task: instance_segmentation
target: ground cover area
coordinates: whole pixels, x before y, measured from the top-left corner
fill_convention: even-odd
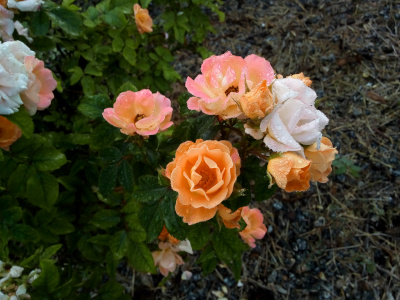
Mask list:
[[[313,87],[321,100],[318,107],[331,119],[324,134],[332,140],[340,155],[335,164],[335,170],[327,184],[313,184],[307,193],[292,193],[278,192],[273,198],[252,205],[262,210],[269,231],[263,240],[243,257],[243,274],[240,282],[235,282],[229,271],[222,264],[210,275],[203,277],[200,268],[195,262],[196,255],[177,273],[161,283],[163,276],[135,275],[133,285],[131,274],[121,274],[120,278],[131,292],[133,286],[136,299],[389,299],[400,299],[400,187],[400,162],[399,139],[400,125],[399,94],[400,46],[399,42],[400,1],[320,1],[314,0],[278,1],[257,0],[245,1],[224,1],[222,8],[226,15],[226,21],[220,24],[215,17],[216,34],[210,34],[203,46],[218,55],[228,51],[243,57],[253,53],[264,57],[270,61],[277,73],[287,75],[303,72],[313,80]],[[195,77],[200,72],[201,58],[188,51],[181,51],[175,66],[185,80],[187,76]],[[184,91],[184,83],[174,85],[172,99]],[[190,270],[194,274],[190,280],[181,280],[182,270]]]

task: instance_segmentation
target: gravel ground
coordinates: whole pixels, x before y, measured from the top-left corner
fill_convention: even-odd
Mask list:
[[[313,87],[321,100],[319,107],[331,120],[324,134],[330,138],[340,154],[338,165],[327,184],[314,184],[306,193],[290,193],[280,192],[265,202],[251,205],[262,209],[269,232],[256,248],[244,255],[243,273],[240,283],[236,282],[225,266],[219,265],[215,272],[205,277],[201,275],[201,269],[195,262],[196,255],[188,259],[188,263],[164,282],[162,276],[135,275],[135,299],[375,299],[400,299],[400,238],[400,159],[399,142],[400,122],[399,96],[400,46],[399,41],[400,1],[338,1],[324,0],[266,1],[256,0],[242,1],[226,0],[221,8],[226,13],[226,21],[220,24],[215,17],[214,24],[217,32],[206,39],[204,46],[217,55],[230,51],[243,57],[253,53],[264,57],[270,61],[277,73],[287,75],[303,72],[313,80]],[[187,76],[195,77],[200,72],[201,58],[188,51],[181,51],[175,66],[185,80]],[[181,272],[188,269],[194,274],[190,280],[181,281]],[[171,98],[185,91],[183,83],[177,83]]]

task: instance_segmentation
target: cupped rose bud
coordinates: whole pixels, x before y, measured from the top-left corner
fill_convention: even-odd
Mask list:
[[[265,115],[271,112],[274,106],[274,102],[272,96],[272,94],[267,85],[267,81],[263,80],[262,82],[245,94],[240,98],[240,103],[244,114],[251,119],[260,119],[265,117]]]
[[[267,147],[276,152],[281,152],[294,151],[303,155],[304,151],[302,145],[310,145],[320,140],[322,136],[321,131],[329,122],[328,118],[320,111],[316,109],[314,105],[317,95],[312,89],[307,87],[300,79],[286,78],[284,79],[278,79],[273,83],[272,88],[273,97],[277,104],[271,113],[266,116],[261,122],[260,126],[260,130],[266,134],[264,141]]]
[[[2,116],[0,116],[0,148],[1,148],[8,151],[10,147],[16,140],[20,138],[22,133],[19,127],[10,121],[6,118]]]
[[[11,8],[15,8],[21,11],[28,12],[33,12],[38,11],[40,7],[44,2],[45,1],[39,0],[8,0],[8,7]]]
[[[241,218],[242,208],[237,209],[235,212],[233,212],[222,204],[221,203],[218,207],[218,213],[222,220],[225,226],[226,227],[231,229],[234,228],[240,229],[240,225],[239,222]]]
[[[127,135],[133,135],[138,134],[144,136],[153,135],[170,127],[174,123],[169,120],[171,120],[172,112],[171,101],[167,98],[158,92],[153,94],[150,90],[146,89],[137,92],[128,91],[120,94],[117,98],[112,108],[106,108],[103,113],[103,116],[106,121],[112,125],[119,128],[121,132]]]
[[[321,140],[319,149],[317,149],[317,142],[305,149],[305,156],[312,162],[310,169],[311,176],[311,180],[323,183],[326,183],[328,180],[327,176],[331,173],[332,169],[332,162],[335,158],[335,154],[339,153],[333,146],[331,141],[328,138],[324,137]]]
[[[149,11],[146,9],[142,9],[140,5],[139,4],[135,4],[133,8],[135,18],[135,22],[138,30],[140,34],[151,32],[153,31],[152,27],[153,25],[153,21],[151,17],[149,15]]]
[[[204,141],[200,139],[194,143],[189,141],[180,145],[176,152],[175,160],[167,165],[165,174],[171,181],[171,188],[179,193],[175,208],[178,215],[184,218],[182,220],[190,225],[211,219],[217,211],[217,206],[231,195],[235,181],[240,172],[240,158],[237,149],[232,147],[231,143],[227,141]]]
[[[28,110],[31,115],[35,114],[37,110],[43,110],[49,106],[51,102],[54,97],[53,91],[57,86],[57,81],[53,77],[52,72],[48,69],[44,67],[44,62],[38,59],[33,56],[25,56],[24,62],[29,78],[28,88],[20,94],[21,98],[24,103],[24,105]]]
[[[242,208],[241,216],[247,225],[244,230],[239,233],[241,237],[250,247],[254,248],[256,247],[255,243],[255,239],[262,239],[265,235],[267,231],[266,227],[263,223],[264,219],[262,214],[259,209],[251,209],[247,206]]]
[[[242,95],[246,92],[246,84],[251,89],[256,86],[264,80],[270,84],[274,78],[274,72],[269,62],[263,58],[256,55],[249,55],[244,59],[238,56],[234,56],[229,51],[224,54],[219,56],[211,56],[203,62],[201,69],[202,74],[198,75],[194,80],[188,77],[185,85],[189,92],[195,96],[188,100],[187,104],[189,109],[200,111],[209,115],[217,115],[224,119],[234,118],[240,116],[242,112],[238,104]]]
[[[273,178],[278,186],[288,192],[297,191],[303,191],[307,190],[310,186],[309,182],[311,177],[310,171],[311,161],[305,159],[301,156],[291,152],[284,152],[280,157],[272,158],[268,163],[267,171]]]

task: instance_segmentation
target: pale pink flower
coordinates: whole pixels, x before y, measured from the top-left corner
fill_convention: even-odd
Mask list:
[[[117,98],[112,108],[106,108],[103,113],[103,116],[107,122],[116,127],[121,128],[121,132],[127,135],[133,135],[138,134],[144,136],[153,135],[170,127],[174,123],[169,120],[171,120],[172,112],[171,101],[167,98],[158,92],[153,94],[150,90],[146,89],[136,92],[129,91],[121,93]]]
[[[29,75],[29,81],[28,88],[20,94],[25,106],[31,115],[35,114],[37,110],[42,110],[46,108],[51,104],[51,100],[54,98],[54,94],[52,92],[57,86],[57,82],[53,77],[52,72],[48,69],[44,67],[44,62],[38,59],[33,56],[26,56],[24,61],[26,69]]]
[[[195,96],[188,100],[187,104],[189,109],[200,111],[209,115],[218,115],[224,119],[237,117],[242,114],[238,104],[242,95],[246,92],[245,80],[250,89],[265,79],[269,85],[274,77],[274,72],[269,62],[263,58],[256,55],[249,55],[244,59],[238,56],[234,56],[229,51],[219,56],[212,56],[204,61],[201,68],[202,74],[198,75],[194,80],[188,77],[185,85],[189,92]]]
[[[266,134],[264,141],[267,147],[276,152],[284,152],[291,151],[296,152],[304,156],[303,145],[310,145],[315,142],[319,142],[322,137],[321,131],[329,122],[328,118],[320,111],[315,108],[314,104],[317,96],[315,92],[299,79],[285,78],[285,79],[276,79],[272,86],[272,90],[273,96],[277,104],[272,112],[261,121],[260,130]]]
[[[166,242],[161,242],[158,244],[160,251],[153,251],[152,254],[154,261],[155,265],[159,267],[161,274],[168,277],[169,272],[174,272],[177,266],[184,264],[182,257],[176,253],[182,251],[189,252],[187,253],[193,254],[193,252],[189,241],[185,240],[180,242],[180,244],[176,245]]]
[[[250,247],[255,248],[255,239],[262,239],[267,232],[267,228],[263,223],[264,219],[262,214],[258,208],[251,209],[247,206],[242,208],[242,218],[247,224],[246,228],[239,233],[241,237]]]
[[[29,49],[26,45],[19,41],[9,41],[0,44],[0,114],[7,115],[16,112],[23,103],[20,96],[20,93],[28,88],[29,79],[29,75],[25,67],[24,60],[26,56],[36,54]]]
[[[1,5],[0,6],[0,36],[3,40],[4,41],[13,41],[13,39],[12,35],[14,31],[14,24],[12,20],[13,20],[14,14],[13,12],[8,10]]]
[[[8,0],[7,6],[10,8],[15,8],[21,11],[28,12],[33,12],[38,11],[42,3],[43,5],[44,1],[40,0]]]

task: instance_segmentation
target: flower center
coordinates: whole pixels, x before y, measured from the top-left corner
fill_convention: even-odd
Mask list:
[[[225,95],[227,96],[232,92],[236,92],[236,94],[239,90],[238,86],[231,86],[225,91]]]
[[[135,123],[144,118],[145,118],[145,115],[143,114],[137,114],[134,120],[134,124]]]
[[[202,177],[200,181],[197,183],[196,188],[200,188],[204,190],[205,191],[209,190],[212,186],[213,188],[216,178],[216,177],[211,170],[206,170],[208,171],[202,170],[197,173]]]

